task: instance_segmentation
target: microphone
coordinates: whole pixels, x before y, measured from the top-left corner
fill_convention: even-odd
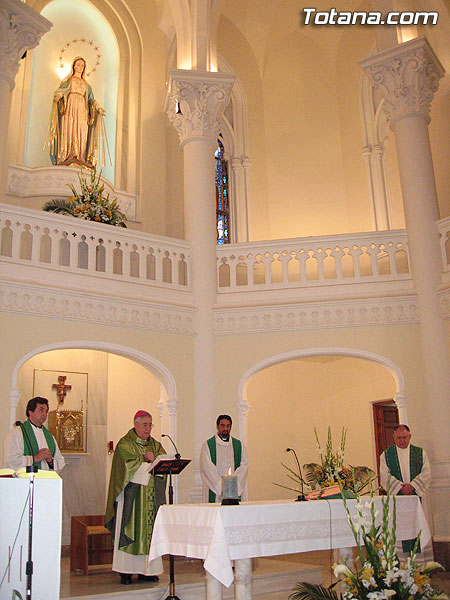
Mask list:
[[[306,501],[306,498],[304,494],[304,484],[300,465],[295,449],[291,448],[286,448],[286,452],[293,452],[294,455],[298,466],[299,475],[301,484],[301,494],[299,495],[298,496],[296,501]]]
[[[21,427],[20,428],[25,437],[27,441],[27,443],[31,452],[33,452],[32,446],[27,432],[23,425],[23,423],[19,420],[18,420],[13,424],[17,427]],[[31,454],[32,458],[34,458],[33,454],[32,456]]]
[[[161,437],[168,437],[172,443],[176,451],[175,457],[178,461],[181,458],[181,454],[179,453],[176,445],[170,436],[170,435],[161,433]]]

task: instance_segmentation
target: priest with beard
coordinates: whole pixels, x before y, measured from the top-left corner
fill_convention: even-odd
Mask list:
[[[246,447],[238,439],[231,436],[232,420],[229,415],[219,415],[216,422],[217,433],[212,437],[203,443],[200,456],[200,472],[203,485],[203,502],[213,503],[221,501],[222,497],[221,477],[230,473],[236,475],[238,479],[238,494],[243,500],[247,499],[246,485],[248,474],[248,459]]]
[[[105,527],[111,531],[114,539],[113,564],[112,569],[120,574],[122,584],[127,585],[131,584],[133,574],[138,574],[138,580],[158,581],[158,575],[164,572],[161,557],[149,563],[148,557],[153,527],[157,511],[160,505],[165,503],[165,478],[149,474],[150,465],[156,457],[165,453],[163,446],[150,436],[153,426],[152,417],[147,411],[141,410],[134,415],[134,426],[118,443],[115,449],[111,472],[105,519]]]

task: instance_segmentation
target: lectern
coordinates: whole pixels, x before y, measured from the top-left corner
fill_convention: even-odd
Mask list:
[[[158,461],[159,456],[155,462],[154,466],[149,469],[149,472],[155,475],[169,475],[169,504],[173,504],[173,494],[172,475],[177,475],[192,461],[189,459],[181,459],[178,453],[174,458],[162,458]],[[175,594],[174,563],[174,558],[172,554],[169,555],[170,575],[170,593],[165,600],[180,600]]]
[[[62,480],[55,472],[39,471],[34,478],[33,529],[32,557],[33,561],[33,577],[32,600],[58,600],[60,591],[61,532],[62,510]],[[27,584],[26,565],[28,557],[29,529],[28,517],[29,501],[29,484],[28,475],[24,473],[23,478],[9,477],[0,477],[0,513],[1,517],[0,538],[0,572],[2,576],[6,572],[2,587],[2,598],[11,598],[13,590],[17,590],[25,600]]]

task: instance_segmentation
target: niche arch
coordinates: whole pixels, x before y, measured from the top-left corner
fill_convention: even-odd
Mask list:
[[[169,434],[176,442],[177,436],[177,391],[174,377],[166,366],[154,357],[135,349],[125,346],[107,342],[75,340],[75,341],[56,342],[35,348],[23,356],[16,364],[13,370],[10,394],[10,428],[16,420],[16,410],[20,397],[18,386],[18,377],[20,369],[25,363],[36,355],[55,350],[72,349],[78,349],[95,350],[118,355],[138,363],[152,373],[160,384],[161,395],[158,405],[158,411],[161,422],[166,420]]]
[[[141,130],[140,126],[141,98],[137,91],[141,89],[142,77],[142,42],[141,35],[133,16],[123,2],[108,2],[104,0],[85,0],[101,14],[113,33],[118,49],[119,60],[117,88],[116,131],[115,148],[110,148],[111,153],[115,153],[114,188],[135,195],[139,193]],[[17,85],[16,97],[21,98],[19,137],[14,153],[18,164],[22,164],[25,150],[25,142],[28,120],[29,100],[26,92],[29,88],[32,68],[32,52],[25,58],[22,85]],[[30,0],[29,5],[39,13],[51,2],[57,2],[57,0]]]
[[[247,390],[249,382],[254,375],[268,367],[287,361],[300,358],[335,355],[344,357],[364,359],[375,362],[386,368],[393,378],[395,383],[395,389],[394,400],[399,411],[399,416],[400,422],[407,424],[406,397],[405,383],[403,374],[400,368],[393,362],[389,359],[381,355],[368,351],[359,349],[335,347],[327,347],[325,348],[315,348],[295,350],[275,355],[262,360],[251,367],[243,374],[240,380],[238,394],[238,409],[239,431],[241,440],[246,444],[248,439],[248,416],[250,409],[250,404],[247,397]]]

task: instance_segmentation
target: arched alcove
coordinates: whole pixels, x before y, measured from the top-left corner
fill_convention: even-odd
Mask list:
[[[85,58],[87,67],[86,80],[92,88],[96,101],[107,111],[104,119],[108,145],[113,150],[110,154],[112,163],[106,156],[106,164],[103,168],[103,174],[109,181],[114,182],[116,136],[119,60],[117,41],[108,22],[88,0],[53,0],[44,7],[41,14],[53,23],[53,27],[33,53],[33,64],[30,88],[29,111],[25,152],[25,166],[32,167],[47,166],[51,165],[47,147],[43,152],[44,141],[46,137],[53,94],[60,82],[69,72],[73,60],[77,55]]]
[[[75,514],[103,514],[112,458],[108,451],[110,442],[115,446],[119,440],[133,425],[133,416],[138,409],[145,409],[152,413],[155,426],[154,433],[155,439],[161,439],[161,432],[167,432],[176,441],[176,387],[172,375],[162,363],[150,356],[126,347],[113,344],[76,341],[64,343],[56,343],[34,349],[18,361],[13,372],[11,392],[11,424],[17,418],[24,419],[26,402],[35,395],[48,397],[51,411],[57,408],[56,392],[52,387],[60,375],[67,376],[66,384],[71,385],[63,406],[75,410],[84,409],[83,424],[85,436],[84,453],[63,452],[67,464],[61,473],[64,483],[63,531],[63,545],[70,544],[70,517]],[[74,399],[76,394],[82,397],[82,406],[78,407]],[[172,452],[170,441],[164,441],[166,452]]]
[[[84,7],[95,20],[94,32],[100,22],[104,28],[99,46],[103,50],[104,35],[111,41],[116,55],[116,72],[111,72],[111,62],[102,56],[102,68],[108,63],[108,70],[94,72],[93,76],[102,76],[117,82],[115,86],[115,97],[105,98],[104,104],[107,111],[107,126],[109,121],[115,130],[115,140],[108,138],[110,151],[114,166],[109,174],[105,168],[104,174],[111,182],[116,191],[123,191],[134,196],[139,192],[141,130],[140,126],[141,96],[137,91],[141,89],[142,75],[142,42],[141,35],[134,18],[127,6],[120,1],[108,2],[104,0],[85,0],[75,4],[74,18],[78,18],[80,12],[77,7]],[[11,116],[14,126],[15,135],[9,140],[12,162],[19,166],[26,164],[28,140],[28,128],[31,106],[30,89],[32,76],[33,58],[47,42],[45,36],[36,50],[26,56],[16,81],[13,99],[13,108]],[[97,34],[91,38],[82,26],[72,28],[69,37],[63,37],[59,41],[57,27],[52,28],[49,35],[56,35],[58,49],[57,60],[64,45],[69,42],[70,48],[82,48],[83,44],[74,44],[73,40],[85,40],[84,46],[90,48],[89,42],[97,40]],[[36,134],[40,141],[40,150],[36,145],[36,151],[44,159],[48,159],[45,165],[50,165],[47,151],[43,151],[46,130],[49,119],[54,87],[49,86],[51,94],[46,100],[46,105],[40,117],[45,126],[42,133]],[[29,4],[36,11],[42,14],[68,0],[30,0]],[[88,79],[101,105],[103,84],[101,82],[97,90],[97,81]],[[41,93],[49,96],[46,87]],[[116,108],[112,111],[110,103],[115,103]],[[57,85],[60,76],[56,75]],[[63,55],[69,54],[67,48]]]
[[[399,409],[401,423],[406,421],[404,382],[402,373],[396,365],[384,357],[370,352],[340,348],[321,348],[288,352],[270,357],[253,366],[242,376],[239,391],[239,426],[240,436],[247,444],[252,465],[249,475],[249,499],[271,499],[291,497],[292,493],[274,486],[274,482],[290,486],[281,462],[295,469],[291,456],[286,455],[286,447],[293,447],[298,452],[300,463],[320,462],[314,431],[316,427],[323,448],[326,443],[327,427],[331,427],[334,449],[338,449],[343,426],[348,429],[345,464],[364,465],[376,470],[376,458],[372,406],[374,402],[393,398]]]

